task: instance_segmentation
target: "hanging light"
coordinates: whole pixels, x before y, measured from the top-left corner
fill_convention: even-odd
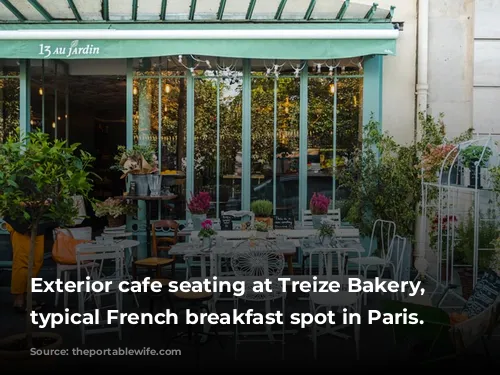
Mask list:
[[[166,84],[165,87],[165,93],[169,94],[171,91],[171,86],[168,84]]]
[[[30,120],[30,125],[34,126],[32,125],[34,125],[34,121],[32,120]]]
[[[333,83],[332,82],[329,86],[329,90],[331,94],[335,94],[335,84]]]
[[[39,90],[40,91],[38,91],[40,96],[43,96],[43,88],[40,87]]]
[[[56,126],[55,122],[52,123],[52,128],[55,128]]]
[[[332,66],[330,67],[329,68],[329,76],[333,76],[334,71],[334,67]]]
[[[316,67],[316,72],[318,73],[322,72],[321,71],[322,64],[317,64]]]
[[[68,115],[66,113],[65,116],[66,120],[68,117]]]
[[[136,86],[134,86],[133,91],[133,95],[137,95],[138,91]]]
[[[60,121],[61,119],[61,117],[59,115],[57,119]]]

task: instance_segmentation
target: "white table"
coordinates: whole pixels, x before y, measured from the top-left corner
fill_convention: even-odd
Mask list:
[[[318,229],[309,228],[307,229],[277,229],[269,232],[269,238],[274,239],[278,235],[284,236],[290,239],[303,239],[310,236],[314,236],[318,234]],[[234,231],[217,231],[217,235],[221,236],[229,240],[242,240],[251,238],[256,233],[252,231],[232,230]],[[341,227],[335,231],[337,237],[359,238],[359,230],[351,227]],[[191,236],[198,236],[198,231],[183,229],[178,235]]]

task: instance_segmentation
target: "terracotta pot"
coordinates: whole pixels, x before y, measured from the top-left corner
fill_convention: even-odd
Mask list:
[[[462,295],[464,299],[468,300],[472,294],[473,292],[473,270],[470,268],[466,268],[458,271],[460,278],[462,290]]]
[[[112,228],[119,227],[125,225],[126,221],[126,216],[124,215],[122,215],[117,217],[109,216],[107,217],[108,223],[108,227]]]
[[[38,368],[42,368],[53,362],[56,358],[58,353],[54,352],[62,346],[62,337],[58,334],[46,332],[33,332],[33,339],[36,348],[30,350],[26,349],[22,350],[16,348],[16,344],[25,339],[25,334],[19,334],[0,339],[0,367],[4,368],[9,365],[16,368],[16,370],[25,369],[32,369],[38,366]],[[40,341],[42,341],[41,347],[40,345]]]
[[[255,217],[255,221],[259,222],[263,222],[267,224],[268,228],[271,229],[273,228],[273,218],[263,217]]]

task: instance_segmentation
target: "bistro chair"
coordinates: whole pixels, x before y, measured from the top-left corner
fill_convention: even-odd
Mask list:
[[[137,267],[151,269],[155,270],[156,278],[161,279],[162,269],[171,264],[172,270],[172,277],[175,277],[175,256],[170,258],[164,257],[160,257],[161,253],[167,253],[178,241],[179,224],[175,221],[171,220],[161,220],[163,221],[158,221],[152,224],[152,257],[139,260],[133,262],[132,270],[133,278],[136,279],[137,275]],[[169,236],[158,236],[158,232],[173,234]]]

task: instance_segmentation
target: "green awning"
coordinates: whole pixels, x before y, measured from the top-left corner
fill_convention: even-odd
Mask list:
[[[204,0],[123,0],[117,1],[95,0],[0,0],[0,58],[53,59],[94,59],[147,57],[171,55],[198,55],[243,58],[282,59],[336,59],[370,55],[395,55],[396,41],[399,32],[392,23],[394,7],[388,10],[378,8],[378,4],[368,5],[355,3],[348,0]]]

